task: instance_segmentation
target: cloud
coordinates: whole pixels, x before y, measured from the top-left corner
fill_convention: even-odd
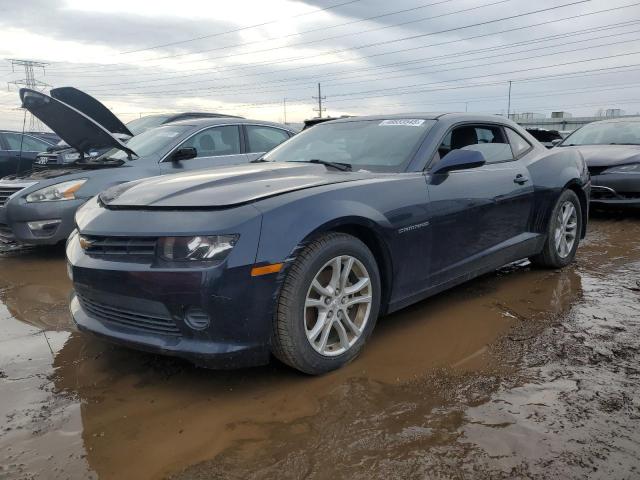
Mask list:
[[[640,96],[632,68],[594,71],[575,78],[540,77],[640,63],[640,22],[611,26],[639,18],[640,8],[635,7],[568,20],[562,18],[629,4],[631,0],[597,0],[497,22],[493,20],[572,3],[568,0],[546,0],[541,2],[482,0],[407,0],[392,3],[381,0],[358,1],[322,12],[316,11],[346,0],[325,1],[215,2],[188,0],[177,2],[35,1],[0,7],[0,56],[30,58],[52,62],[42,79],[54,86],[73,85],[95,95],[126,120],[147,112],[210,109],[252,117],[276,120],[283,118],[283,100],[287,97],[287,118],[298,121],[314,115],[316,84],[322,82],[328,114],[359,114],[427,110],[465,110],[493,113],[506,112],[508,80],[514,80],[511,107],[517,111],[533,111],[546,114],[561,108],[577,115],[594,113],[598,108],[618,107],[634,113],[640,106]],[[16,91],[0,95],[0,127],[14,126],[21,123],[20,111],[12,110],[18,103]],[[22,73],[11,73],[8,63],[0,66],[0,80],[19,79]],[[176,42],[180,43],[134,53],[123,53]],[[208,36],[189,43],[184,39]]]

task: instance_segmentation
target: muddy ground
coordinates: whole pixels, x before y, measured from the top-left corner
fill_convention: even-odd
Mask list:
[[[330,478],[640,478],[640,216],[593,217],[589,234],[579,251],[577,263],[561,271],[536,270],[525,264],[508,267],[383,319],[362,356],[343,370],[318,378],[306,377],[275,363],[267,367],[231,372],[206,371],[182,362],[123,349],[80,334],[73,327],[66,308],[70,287],[61,250],[35,250],[0,256],[0,479],[28,478],[173,479]]]

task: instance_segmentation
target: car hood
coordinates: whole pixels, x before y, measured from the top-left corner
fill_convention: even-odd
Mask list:
[[[332,170],[322,165],[291,162],[266,162],[226,167],[155,177],[114,187],[102,193],[99,199],[109,208],[222,208],[234,206],[285,193],[318,186],[370,178],[372,174],[368,172],[344,172]]]
[[[571,148],[579,151],[582,155],[588,167],[608,167],[618,165],[640,162],[640,146],[630,145],[587,145],[583,146],[563,147],[559,148]]]
[[[120,133],[130,137],[134,135],[124,124],[121,120],[117,117],[104,105],[96,99],[84,92],[73,87],[61,87],[50,90],[50,96],[69,105],[83,113],[107,129],[110,133]]]
[[[115,148],[134,155],[135,153],[100,124],[80,111],[65,103],[40,92],[31,89],[23,88],[19,92],[23,107],[44,123],[70,146],[81,152],[88,153],[89,149],[108,148]]]

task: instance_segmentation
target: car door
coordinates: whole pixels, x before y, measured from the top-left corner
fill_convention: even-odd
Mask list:
[[[181,171],[208,168],[220,166],[248,163],[248,156],[242,152],[241,141],[241,131],[239,125],[221,125],[204,129],[196,133],[177,147],[161,164],[161,173],[176,173]],[[172,161],[171,155],[182,148],[196,148],[196,157],[178,161]]]
[[[11,155],[9,151],[8,152],[8,147],[4,139],[4,133],[0,131],[0,178],[7,176],[10,169]]]
[[[432,214],[431,224],[432,234],[430,277],[435,284],[443,283],[494,263],[499,263],[507,248],[524,240],[527,235],[528,223],[533,204],[533,190],[526,166],[514,156],[504,128],[496,124],[461,124],[451,129],[444,138],[430,165],[430,169],[448,152],[457,149],[477,150],[483,153],[487,164],[479,167],[454,171],[443,174],[427,175],[428,189]]]
[[[285,130],[278,128],[262,125],[244,125],[247,149],[247,153],[250,160],[258,158],[278,145],[290,138],[290,133]]]
[[[0,178],[7,175],[14,174],[26,171],[30,169],[37,154],[46,150],[50,145],[43,141],[29,135],[24,135],[17,133],[5,132],[1,134],[4,140],[5,149],[2,155],[3,159],[0,168]]]

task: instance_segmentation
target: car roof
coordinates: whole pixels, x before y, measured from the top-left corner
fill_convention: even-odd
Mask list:
[[[493,123],[498,122],[510,125],[517,125],[513,121],[505,117],[499,115],[477,114],[472,113],[442,112],[411,112],[407,113],[402,113],[382,115],[357,116],[337,119],[325,123],[338,123],[358,121],[362,120],[413,119],[436,120],[440,120],[454,123],[467,121],[478,122],[489,122]]]
[[[198,127],[202,127],[219,125],[232,123],[233,124],[253,124],[271,126],[293,132],[296,132],[291,127],[278,123],[260,120],[255,120],[238,117],[200,117],[196,118],[193,118],[175,121],[170,123],[172,125],[180,125]]]
[[[211,112],[182,112],[178,113],[168,113],[166,123],[178,121],[182,119],[196,118],[200,117],[201,118],[244,118],[242,117],[233,115]]]
[[[23,134],[41,139],[48,143],[54,142],[54,144],[60,139],[55,133],[43,132],[38,132],[24,131],[26,132],[3,129],[0,129],[0,133],[11,133],[21,135]]]

